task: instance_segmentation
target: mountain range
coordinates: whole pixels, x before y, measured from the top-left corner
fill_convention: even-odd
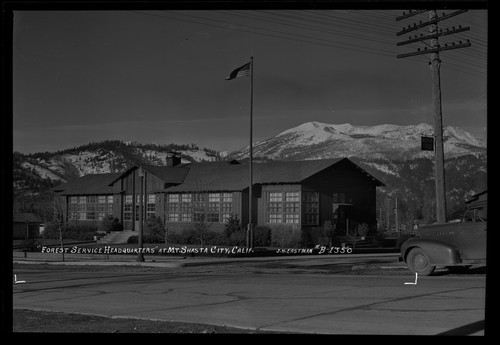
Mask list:
[[[348,157],[386,185],[378,189],[377,199],[383,224],[394,224],[393,206],[395,199],[399,200],[398,204],[400,224],[416,219],[432,221],[434,214],[434,155],[432,151],[421,151],[421,136],[433,136],[433,127],[427,124],[401,126],[389,124],[373,126],[355,126],[348,124],[328,124],[317,122],[309,122],[284,131],[270,138],[254,143],[253,156],[256,162],[270,160],[301,160]],[[194,145],[165,145],[111,140],[81,146],[61,151],[26,154],[13,152],[13,173],[14,197],[28,199],[55,185],[89,174],[123,171],[135,164],[164,165],[168,153],[173,151],[181,153],[183,162],[215,161],[229,159],[248,160],[248,147],[234,152],[224,153]],[[444,145],[446,164],[446,182],[449,216],[454,217],[463,210],[463,201],[470,196],[487,188],[487,149],[485,143],[458,127],[446,126],[444,130]]]
[[[259,142],[254,145],[253,152],[253,157],[278,160],[289,159],[297,160],[336,157],[354,157],[365,160],[379,159],[388,160],[406,160],[410,159],[432,157],[432,153],[421,150],[421,136],[433,136],[433,127],[427,124],[410,125],[404,126],[389,124],[370,126],[354,126],[348,123],[339,125],[314,122],[307,122],[297,127],[286,130],[271,138]],[[447,159],[470,154],[481,155],[486,154],[486,147],[484,143],[467,132],[457,127],[447,126],[443,129],[444,147]],[[235,159],[248,157],[248,147],[232,154]]]

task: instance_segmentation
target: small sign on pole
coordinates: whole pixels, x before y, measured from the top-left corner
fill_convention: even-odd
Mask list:
[[[421,139],[421,150],[428,151],[434,151],[434,137],[430,136],[422,136]]]

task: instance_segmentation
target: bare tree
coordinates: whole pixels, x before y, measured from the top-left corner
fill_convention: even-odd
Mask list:
[[[63,204],[54,193],[48,193],[44,199],[44,201],[42,204],[42,208],[44,215],[44,217],[49,225],[53,226],[54,228],[58,230],[62,256],[62,261],[65,261],[64,251],[63,236],[63,229],[65,225]]]

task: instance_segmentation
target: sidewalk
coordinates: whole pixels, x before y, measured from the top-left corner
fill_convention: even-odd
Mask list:
[[[35,252],[13,252],[13,263],[26,264],[78,265],[124,266],[159,267],[165,267],[165,268],[223,264],[242,262],[258,262],[281,261],[299,260],[316,262],[328,259],[327,261],[342,261],[359,258],[370,257],[376,258],[390,262],[399,263],[399,253],[338,254],[330,255],[314,254],[310,255],[258,256],[236,257],[183,256],[159,255],[153,255],[143,254],[144,260],[143,262],[138,261],[138,255],[127,255],[85,254],[64,254],[64,262],[61,254],[55,254]]]

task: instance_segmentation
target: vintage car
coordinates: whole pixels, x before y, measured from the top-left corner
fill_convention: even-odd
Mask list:
[[[416,230],[415,236],[408,239],[401,246],[401,257],[411,272],[421,275],[431,275],[437,266],[445,267],[455,273],[466,269],[473,265],[486,265],[487,215],[487,195],[485,191],[481,195],[470,201],[466,211],[461,219],[445,223],[439,223],[423,226]]]

